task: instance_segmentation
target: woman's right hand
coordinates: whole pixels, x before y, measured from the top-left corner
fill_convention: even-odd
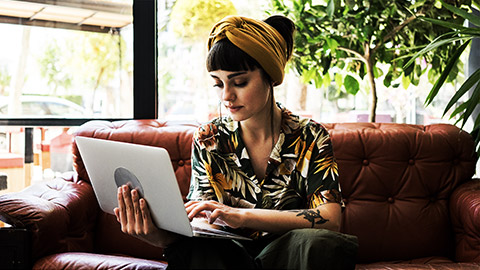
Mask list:
[[[168,231],[162,230],[155,226],[151,217],[151,215],[145,199],[139,197],[139,192],[135,189],[130,189],[128,185],[124,185],[119,187],[117,192],[118,206],[114,211],[116,217],[121,226],[121,230],[125,233],[135,237],[156,246],[165,247],[176,239],[176,235]]]

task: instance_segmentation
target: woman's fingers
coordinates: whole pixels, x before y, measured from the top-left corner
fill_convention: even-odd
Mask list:
[[[209,217],[208,222],[211,224],[213,224],[217,219],[218,218],[222,216],[223,215],[223,211],[221,209],[217,209],[213,211]]]
[[[200,202],[186,203],[186,209],[189,219],[192,220],[193,218],[198,216],[201,215],[202,211],[214,209],[214,207],[212,203],[208,202],[202,202],[204,201]]]
[[[123,197],[125,208],[126,223],[127,225],[126,229],[129,234],[133,234],[135,229],[135,221],[134,208],[132,200],[130,188],[128,186],[124,185],[122,188]]]
[[[153,221],[151,217],[151,214],[147,205],[147,202],[145,201],[146,200],[142,198],[139,200],[140,208],[140,212],[143,223],[143,229],[145,234],[147,234],[155,230],[156,228],[155,223],[154,225]]]
[[[127,222],[125,210],[125,203],[123,195],[123,187],[119,187],[117,191],[118,209],[115,213],[117,217],[117,219],[121,225],[122,229],[122,231],[126,232],[126,228]]]
[[[196,217],[203,217],[209,219],[209,222],[212,223],[220,216],[222,215],[224,209],[228,208],[229,207],[225,205],[214,201],[203,201],[199,202],[189,202],[185,204],[188,216],[190,220],[191,220]],[[216,213],[212,218],[212,215],[206,213],[208,213],[209,212],[213,213],[217,212]]]
[[[132,190],[131,191],[131,196],[133,204],[133,214],[135,223],[134,226],[135,232],[138,234],[143,234],[144,232],[144,224],[143,220],[142,213],[139,201],[139,195],[138,190],[134,189]]]

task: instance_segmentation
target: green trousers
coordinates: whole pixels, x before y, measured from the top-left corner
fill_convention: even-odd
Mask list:
[[[279,236],[253,241],[243,241],[207,238],[185,238],[168,247],[165,252],[169,264],[168,269],[343,269],[354,269],[358,245],[357,237],[327,230],[319,229],[296,229]]]

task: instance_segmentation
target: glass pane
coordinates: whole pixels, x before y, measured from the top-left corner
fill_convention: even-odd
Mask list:
[[[124,118],[133,117],[133,25],[132,9],[133,0],[41,1],[0,1],[0,31],[2,38],[0,45],[0,118]]]
[[[158,0],[158,22],[159,26],[158,45],[158,67],[159,77],[158,81],[159,101],[159,118],[170,120],[187,120],[206,121],[218,115],[218,98],[211,84],[210,79],[205,67],[206,49],[206,43],[210,29],[214,24],[225,16],[233,14],[262,19],[267,17],[265,11],[270,1],[266,0],[259,1],[255,0],[211,0],[207,1],[201,0],[179,0],[175,1],[169,0]]]
[[[236,14],[263,20],[271,14],[278,14],[272,10],[270,0],[257,1],[251,0],[158,0],[159,37],[158,41],[159,101],[159,118],[165,119],[207,121],[219,115],[218,98],[213,90],[204,64],[207,53],[206,43],[209,32],[214,23],[227,15]],[[355,95],[349,94],[341,83],[336,83],[334,77],[322,74],[318,88],[301,80],[292,65],[287,65],[286,74],[283,84],[275,88],[275,98],[293,113],[313,119],[320,122],[369,122],[369,107],[371,96],[367,76],[362,79],[358,76],[360,91]],[[391,122],[417,124],[428,124],[442,122],[454,123],[457,119],[442,118],[443,108],[459,86],[446,85],[432,105],[425,107],[424,102],[432,86],[426,72],[417,85],[403,86],[401,79],[391,83],[400,87],[388,87],[383,84],[383,78],[377,78],[376,84],[378,99],[376,113],[378,122]],[[386,75],[390,65],[377,65]],[[292,1],[285,1],[289,5],[293,6]],[[334,73],[342,71],[332,68]]]
[[[1,126],[0,131],[0,195],[6,193],[19,191],[31,184],[51,180],[66,172],[74,171],[72,151],[73,134],[78,127],[39,127],[31,128],[33,133],[33,144],[29,146],[33,153],[33,163],[26,163],[24,151],[26,147],[25,140],[25,134],[26,128],[22,127],[6,126]],[[35,110],[38,109],[43,110],[42,113],[46,113],[45,109],[49,108],[48,103],[44,103],[40,107],[38,103],[29,103],[29,109]]]

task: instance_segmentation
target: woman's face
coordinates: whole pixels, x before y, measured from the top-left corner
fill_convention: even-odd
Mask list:
[[[270,87],[262,75],[261,70],[258,68],[252,71],[227,71],[221,70],[211,71],[210,74],[213,79],[215,88],[223,104],[230,113],[234,121],[242,121],[267,115],[270,109],[269,105],[270,93]]]

